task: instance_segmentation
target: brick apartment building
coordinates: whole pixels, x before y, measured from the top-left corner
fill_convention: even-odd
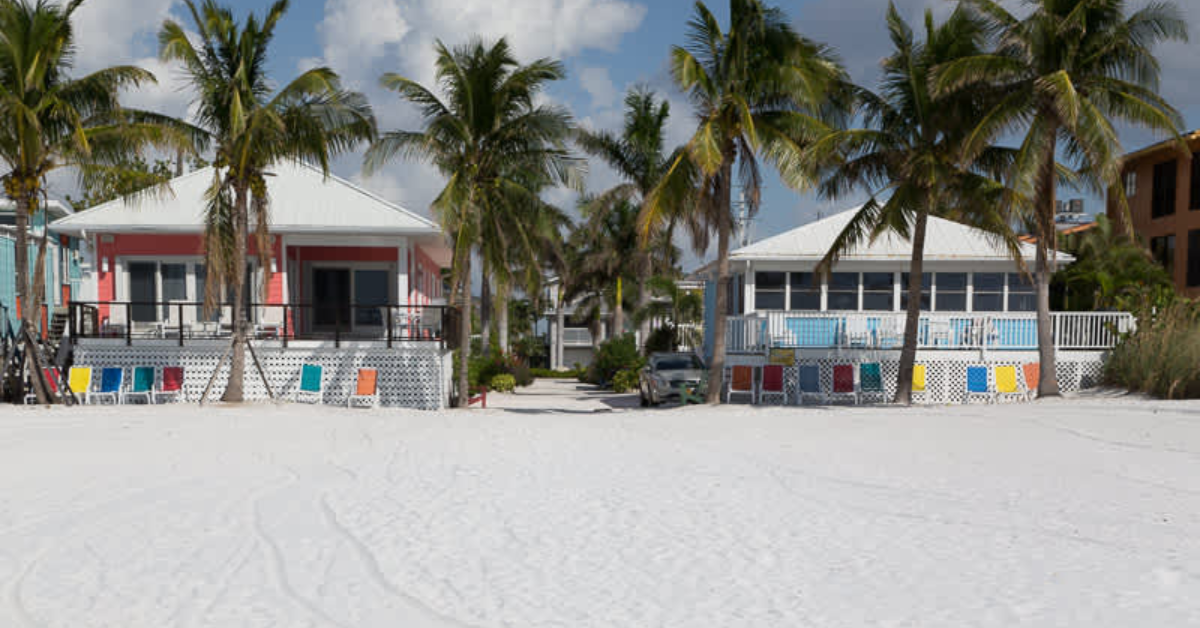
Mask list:
[[[1123,157],[1123,179],[1128,197],[1133,229],[1147,244],[1155,258],[1170,272],[1178,289],[1189,297],[1200,297],[1200,158],[1190,158],[1181,153],[1174,140],[1158,143]],[[1193,156],[1200,157],[1200,130],[1183,136]],[[1106,211],[1115,224],[1121,224],[1116,196],[1110,193]]]

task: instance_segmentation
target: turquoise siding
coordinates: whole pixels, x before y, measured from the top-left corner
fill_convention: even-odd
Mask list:
[[[73,250],[78,244],[74,242],[67,248],[60,247],[53,238],[49,244],[46,257],[47,271],[45,281],[45,292],[48,303],[54,306],[63,306],[59,273],[61,259],[64,255],[68,262],[66,284],[71,286],[72,294],[77,294],[82,278],[82,273]],[[15,325],[16,315],[15,241],[10,234],[0,234],[0,303],[7,308],[10,321]],[[37,242],[33,241],[28,248],[32,275],[37,253]]]

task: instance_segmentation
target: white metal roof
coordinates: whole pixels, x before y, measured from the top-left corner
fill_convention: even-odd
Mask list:
[[[441,233],[435,223],[367,191],[348,181],[332,175],[326,177],[318,167],[290,161],[280,163],[271,169],[267,184],[271,203],[270,214],[271,232],[276,233],[401,235],[432,235]],[[55,231],[76,235],[84,231],[118,233],[202,233],[206,194],[216,173],[211,166],[171,180],[170,193],[118,199],[55,221],[50,228]]]
[[[50,216],[55,218],[69,215],[73,213],[73,208],[67,203],[56,200],[49,200],[46,204]],[[13,213],[16,208],[16,204],[13,200],[5,198],[0,200],[0,213]]]
[[[757,242],[732,252],[731,260],[819,261],[827,254],[830,246],[859,209],[854,208]],[[1011,259],[1007,248],[988,233],[960,223],[931,216],[928,223],[924,256],[925,261],[1005,261]],[[864,241],[840,258],[841,262],[880,261],[910,261],[912,252],[911,244],[908,239],[890,233],[881,236],[872,242]],[[1021,243],[1021,252],[1026,261],[1035,261],[1036,247],[1028,243]],[[1068,262],[1074,258],[1060,252],[1056,259]]]

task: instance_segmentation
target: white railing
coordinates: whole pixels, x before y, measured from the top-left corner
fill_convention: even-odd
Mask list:
[[[563,342],[564,346],[580,347],[581,346],[592,346],[593,342],[592,334],[590,330],[586,328],[575,328],[565,327],[563,330]]]
[[[905,320],[905,312],[790,312],[772,311],[728,318],[726,335],[727,351],[731,353],[759,353],[771,348],[852,348],[897,349],[902,345]],[[918,328],[918,347],[923,349],[1032,350],[1038,346],[1036,314],[1030,313],[923,313]],[[1122,334],[1134,329],[1135,319],[1130,313],[1052,313],[1053,336],[1058,350],[1099,350],[1113,348]]]

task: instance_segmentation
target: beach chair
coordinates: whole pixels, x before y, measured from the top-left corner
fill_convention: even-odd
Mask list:
[[[782,405],[787,405],[789,396],[786,389],[785,382],[785,371],[783,365],[767,365],[762,368],[762,378],[758,392],[758,403],[765,403],[766,398],[771,397],[778,397]]]
[[[57,370],[52,367],[43,367],[43,375],[48,387],[48,393],[52,399],[59,397],[59,390],[57,378]],[[25,405],[33,405],[37,404],[37,397],[35,393],[30,392],[25,395],[24,400]]]
[[[865,398],[874,397],[878,398],[880,402],[886,402],[886,397],[880,363],[873,362],[860,364],[859,369],[859,390],[858,401],[862,402]]]
[[[1018,376],[1017,367],[1012,365],[996,366],[993,373],[995,388],[993,397],[996,401],[1000,401],[1010,398],[1018,400],[1026,399],[1027,395],[1018,382]]]
[[[913,368],[911,398],[914,403],[919,395],[924,400],[928,400],[927,379],[927,367],[923,364],[915,364]]]
[[[146,404],[153,404],[153,395],[156,376],[154,367],[146,366],[134,367],[133,376],[129,390],[121,393],[120,398],[122,404],[126,404],[132,399],[141,398],[145,400]]]
[[[105,400],[109,401],[114,405],[119,403],[120,396],[123,390],[124,378],[124,369],[120,367],[106,367],[101,370],[101,377],[99,390],[89,395],[89,398],[92,403],[99,403]]]
[[[857,403],[858,397],[855,385],[854,366],[850,364],[833,365],[833,377],[832,388],[830,392],[827,396],[830,399],[845,398],[849,398],[852,402]]]
[[[86,404],[90,392],[92,379],[93,369],[90,367],[71,367],[69,372],[68,385],[71,392],[78,398],[80,403]]]
[[[1040,381],[1040,363],[1025,363],[1022,368],[1023,382],[1025,391],[1026,399],[1032,401],[1036,396]]]
[[[379,403],[378,386],[378,370],[364,368],[358,370],[357,375],[356,386],[354,392],[347,397],[347,407],[353,407],[357,404],[361,406],[365,403],[367,407],[377,407]]]
[[[970,366],[967,368],[966,389],[966,397],[965,401],[969,404],[974,397],[983,397],[986,402],[990,403],[994,400],[992,391],[989,380],[989,369],[985,366]]]
[[[845,335],[846,345],[852,347],[866,347],[871,345],[871,334],[868,319],[861,316],[847,316],[845,323]]]
[[[183,367],[163,367],[160,380],[158,383],[158,387],[153,396],[155,403],[159,403],[165,398],[170,398],[174,401],[186,400],[186,396],[184,390],[184,371]]]
[[[725,376],[725,398],[726,402],[731,402],[734,395],[745,395],[749,397],[752,404],[757,403],[754,385],[754,367],[750,366],[739,365],[726,369]]]
[[[816,365],[802,365],[798,367],[798,400],[802,405],[806,397],[814,397],[821,401],[825,398],[820,384],[820,367]]]
[[[296,402],[321,403],[323,400],[324,386],[323,373],[323,367],[319,365],[303,364],[301,372],[301,379],[300,386],[294,397]]]

